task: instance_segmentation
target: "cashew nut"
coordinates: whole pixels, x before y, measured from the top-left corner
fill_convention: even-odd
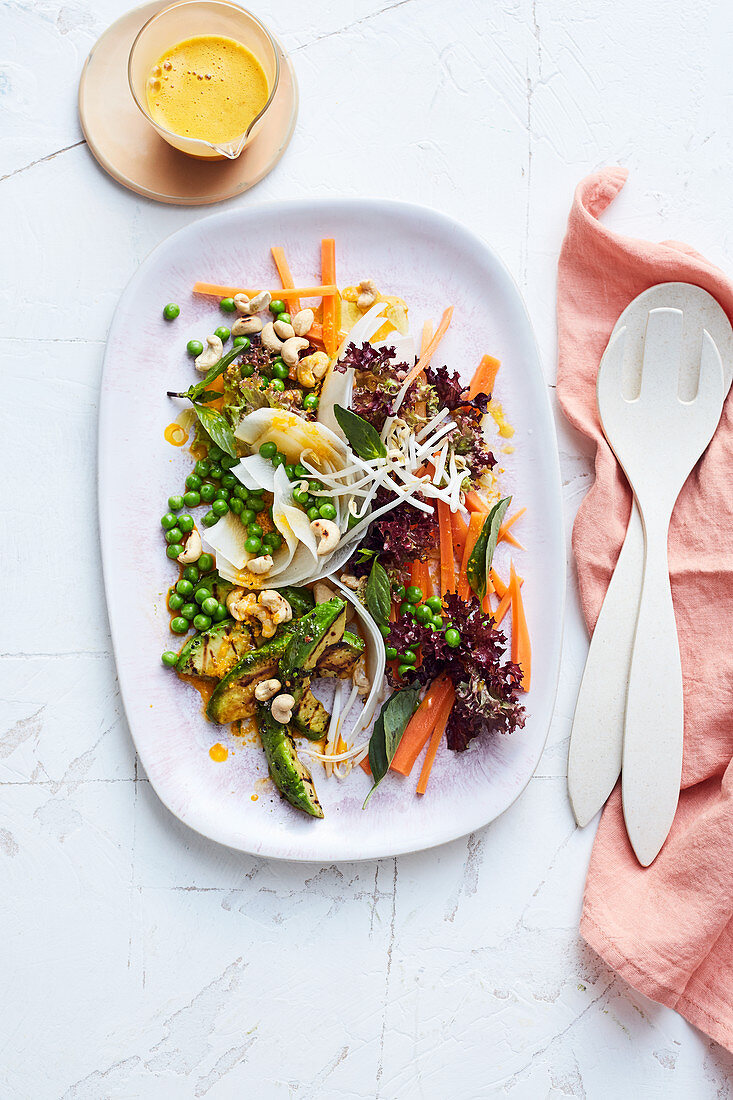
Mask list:
[[[249,572],[255,575],[265,575],[272,569],[274,564],[272,556],[268,554],[252,559],[248,562],[246,567]]]
[[[195,358],[194,365],[198,371],[205,372],[220,361],[223,353],[223,344],[221,339],[214,334],[205,337],[207,346],[200,355]]]
[[[251,315],[261,312],[269,306],[272,297],[268,291],[261,291],[250,299],[245,295],[241,293],[234,296],[234,301],[238,312],[249,315]]]
[[[342,584],[354,591],[358,590],[360,583],[360,579],[351,574],[343,573],[340,579]]]
[[[272,618],[273,622],[276,626],[282,623],[291,621],[293,616],[291,604],[277,590],[265,590],[259,594],[259,603],[268,610]]]
[[[295,698],[290,694],[284,693],[274,698],[271,705],[271,713],[274,720],[281,724],[288,724],[292,716],[292,711],[295,705]]]
[[[301,337],[290,337],[282,346],[281,354],[285,364],[291,367],[297,365],[300,352],[308,348],[310,342],[306,339]]]
[[[263,323],[259,317],[255,316],[249,317],[242,317],[236,320],[232,325],[231,332],[233,336],[257,334],[262,331]]]
[[[251,593],[247,592],[242,588],[234,588],[226,595],[226,605],[232,617],[238,621],[244,621],[249,617],[251,617],[257,604],[256,596]]]
[[[301,310],[292,317],[292,325],[295,335],[300,337],[305,336],[312,326],[314,322],[314,311],[309,308]]]
[[[316,582],[313,588],[313,592],[316,604],[320,604],[328,601],[336,597],[337,593],[327,584],[324,582]]]
[[[255,698],[260,702],[266,702],[275,696],[280,690],[282,686],[280,680],[273,678],[259,682],[256,687],[254,693]]]
[[[320,539],[317,549],[318,556],[324,556],[332,552],[340,541],[341,536],[339,528],[337,524],[331,520],[319,519],[311,522],[310,526],[315,535]]]
[[[311,388],[315,385],[316,381],[321,379],[325,374],[328,368],[329,363],[329,359],[326,353],[318,351],[307,356],[298,362],[297,369],[297,378],[300,384],[307,388]]]
[[[292,324],[279,319],[274,322],[274,331],[283,342],[295,336],[295,332]]]
[[[359,293],[356,304],[358,309],[363,312],[367,311],[376,302],[378,295],[378,291],[376,286],[372,280],[363,280],[358,287]]]
[[[261,341],[262,345],[266,350],[274,352],[281,353],[284,345],[276,333],[272,322],[268,322],[263,328],[261,334]]]
[[[185,566],[196,562],[201,556],[203,551],[201,538],[199,533],[194,527],[183,542],[184,550],[178,557],[177,561]]]
[[[366,663],[365,658],[362,654],[357,661],[352,672],[352,681],[359,695],[367,695],[371,688],[371,681],[366,671]]]

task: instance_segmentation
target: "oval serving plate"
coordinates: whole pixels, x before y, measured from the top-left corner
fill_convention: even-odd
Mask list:
[[[293,201],[225,212],[194,222],[163,242],[140,267],[122,295],[110,330],[104,364],[99,431],[99,510],[106,594],[121,692],[134,744],[155,791],[171,812],[197,832],[236,849],[271,858],[321,862],[385,857],[442,844],[489,823],[506,809],[525,788],[539,760],[549,728],[559,671],[565,579],[565,555],[558,455],[553,420],[533,332],[518,289],[501,262],[484,243],[459,224],[431,210],[388,200]],[[533,647],[533,674],[525,727],[511,736],[477,739],[462,755],[440,748],[425,797],[414,795],[416,779],[390,774],[363,812],[369,780],[357,767],[345,782],[328,778],[317,763],[312,770],[326,819],[314,821],[285,804],[268,780],[263,750],[205,721],[198,693],[160,665],[160,652],[178,645],[168,629],[166,593],[177,572],[165,555],[159,518],[190,469],[190,455],[166,443],[162,434],[183,406],[164,395],[189,385],[194,374],[185,343],[212,330],[218,303],[190,294],[196,279],[226,285],[277,286],[269,246],[282,243],[296,280],[318,281],[320,238],[335,236],[340,286],[371,277],[384,292],[402,296],[409,304],[412,330],[418,333],[424,319],[437,320],[447,303],[455,306],[454,321],[435,358],[468,378],[485,351],[503,360],[495,393],[515,431],[512,454],[497,452],[504,491],[528,509],[517,530],[527,552],[516,551]],[[230,747],[228,761],[216,764],[207,751],[218,740]],[[169,300],[181,305],[180,318],[165,323],[161,308]],[[508,550],[501,544],[495,557],[500,573],[508,572]]]

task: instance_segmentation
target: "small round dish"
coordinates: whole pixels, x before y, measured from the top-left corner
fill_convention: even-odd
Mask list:
[[[154,0],[127,13],[108,28],[93,47],[85,63],[80,80],[78,105],[82,130],[92,153],[103,169],[125,187],[148,198],[177,205],[201,205],[217,203],[248,190],[270,172],[283,154],[292,136],[298,111],[298,87],[291,60],[276,40],[280,64],[280,77],[275,95],[267,113],[267,121],[239,157],[233,160],[201,161],[186,155],[166,143],[147,122],[134,103],[127,79],[127,66],[130,49],[139,31],[149,19],[168,5],[170,0]]]

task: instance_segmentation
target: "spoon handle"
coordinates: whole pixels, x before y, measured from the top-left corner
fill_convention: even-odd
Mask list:
[[[644,534],[637,506],[633,503],[625,539],[593,633],[576,705],[571,733],[568,763],[568,793],[577,824],[583,828],[595,815],[610,795],[621,770],[626,695],[644,566]]]
[[[682,674],[678,638],[670,585],[667,551],[669,512],[663,520],[657,511],[653,521],[642,511],[645,527],[645,558],[643,579],[627,692],[622,769],[623,810],[629,839],[640,863],[646,867],[653,861],[665,841],[675,815],[681,781],[684,718]]]

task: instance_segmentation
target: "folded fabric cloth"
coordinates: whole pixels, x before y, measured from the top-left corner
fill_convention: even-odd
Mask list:
[[[733,1051],[733,655],[733,396],[728,396],[717,432],[683,489],[675,507],[669,537],[669,564],[681,652],[685,698],[684,756],[680,802],[670,835],[655,862],[648,869],[638,865],[625,833],[619,784],[609,798],[596,836],[586,884],[580,931],[592,948],[634,988],[676,1010],[722,1045]],[[583,612],[589,629],[593,628],[623,541],[631,506],[631,491],[600,428],[594,391],[599,362],[617,318],[633,298],[652,285],[670,281],[692,282],[710,292],[733,320],[733,286],[721,271],[685,245],[670,241],[656,244],[617,235],[597,220],[625,184],[627,171],[611,167],[587,177],[578,185],[559,262],[558,307],[559,360],[558,397],[569,422],[595,442],[595,480],[578,513],[572,536]]]

